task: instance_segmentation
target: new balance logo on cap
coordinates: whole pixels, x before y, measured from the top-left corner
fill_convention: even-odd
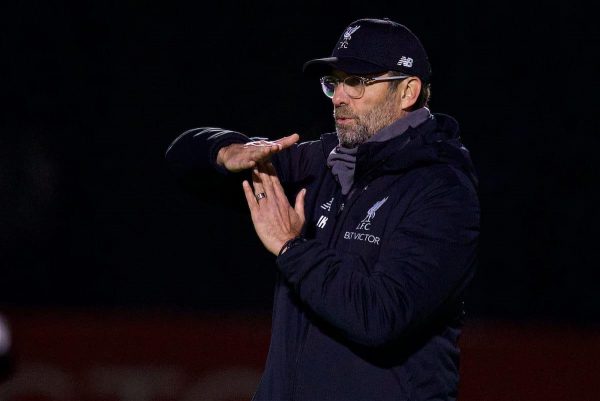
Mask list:
[[[402,56],[398,62],[397,61],[397,65],[407,67],[412,67],[413,63],[413,59],[409,57]]]

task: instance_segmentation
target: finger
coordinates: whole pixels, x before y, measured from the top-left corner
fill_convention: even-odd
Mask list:
[[[269,155],[279,152],[282,149],[280,145],[276,144],[273,144],[266,148],[264,148],[268,156]]]
[[[246,148],[256,147],[257,148],[264,147],[268,147],[274,145],[275,143],[274,141],[258,140],[256,141],[251,141],[244,144],[243,147]]]
[[[239,171],[253,168],[256,164],[256,162],[249,157],[244,157],[244,158],[237,161],[237,164],[234,164],[236,171]]]
[[[294,135],[282,138],[278,140],[274,141],[268,141],[262,140],[249,142],[243,145],[245,149],[250,149],[251,153],[249,154],[248,159],[254,161],[258,162],[268,160],[271,155],[280,151],[290,146],[298,140],[299,136],[295,133]],[[291,138],[295,135],[296,138]]]
[[[264,184],[262,180],[259,172],[260,166],[260,164],[256,164],[258,165],[253,169],[252,176],[252,185],[254,189],[254,194],[257,194],[262,192],[267,193],[267,192],[264,187]]]
[[[281,146],[281,150],[286,148],[292,145],[298,141],[300,137],[297,133],[294,133],[294,134],[281,138],[274,142]]]
[[[262,162],[268,160],[271,154],[276,153],[279,149],[277,145],[270,145],[268,146],[262,147],[248,148],[248,153],[247,158],[248,162],[252,162],[254,166],[258,162]]]
[[[265,159],[272,153],[273,153],[273,148],[277,146],[273,145],[270,145],[267,147],[261,147],[252,149],[250,156],[252,160],[257,161],[261,161]]]
[[[267,173],[272,181],[275,183],[280,184],[279,178],[278,177],[277,172],[274,166],[271,162],[270,162],[262,164],[265,166],[264,168]]]
[[[268,173],[268,169],[267,164],[263,163],[258,163],[256,167],[253,172],[257,175],[257,179],[261,187],[263,192],[269,197],[274,195],[273,187],[271,179]]]
[[[272,187],[273,193],[281,200],[285,199],[287,202],[287,197],[279,179],[276,171],[272,163],[267,163],[266,167]]]
[[[258,202],[250,185],[247,180],[244,180],[242,184],[243,186],[244,193],[251,213],[254,213],[256,209],[258,206]]]
[[[305,220],[305,213],[304,209],[305,201],[305,197],[307,190],[303,188],[297,195],[296,198],[294,209],[300,218],[302,222],[303,224]]]

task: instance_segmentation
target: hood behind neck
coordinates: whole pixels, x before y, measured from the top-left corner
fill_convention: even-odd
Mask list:
[[[354,182],[354,175],[359,147],[353,148],[347,148],[338,144],[329,154],[327,158],[327,164],[333,174],[341,187],[342,194],[346,195],[350,190]],[[432,118],[430,111],[426,108],[421,108],[417,110],[409,113],[404,117],[397,120],[390,125],[380,130],[366,142],[387,142],[403,134],[409,128],[418,126],[422,124],[428,119]]]
[[[418,127],[409,127],[403,134],[386,141],[368,141],[358,147],[355,180],[370,179],[383,175],[406,171],[417,167],[435,164],[449,164],[455,166],[466,174],[476,187],[477,177],[469,152],[460,141],[459,126],[456,120],[449,115],[441,114],[434,114]]]

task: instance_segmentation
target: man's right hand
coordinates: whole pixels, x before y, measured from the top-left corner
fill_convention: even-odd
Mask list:
[[[293,134],[274,141],[268,141],[264,140],[249,142],[245,144],[231,144],[220,149],[218,153],[216,162],[231,172],[238,172],[247,169],[254,168],[258,163],[267,161],[271,155],[291,146],[299,140],[299,134]]]

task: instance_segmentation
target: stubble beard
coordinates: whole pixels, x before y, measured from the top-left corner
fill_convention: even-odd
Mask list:
[[[399,117],[396,113],[395,108],[396,106],[391,97],[386,97],[383,102],[361,115],[354,112],[348,105],[344,105],[337,107],[334,111],[334,117],[354,118],[352,125],[341,125],[336,123],[336,131],[340,145],[346,148],[354,148],[365,142],[381,129],[390,125]]]

